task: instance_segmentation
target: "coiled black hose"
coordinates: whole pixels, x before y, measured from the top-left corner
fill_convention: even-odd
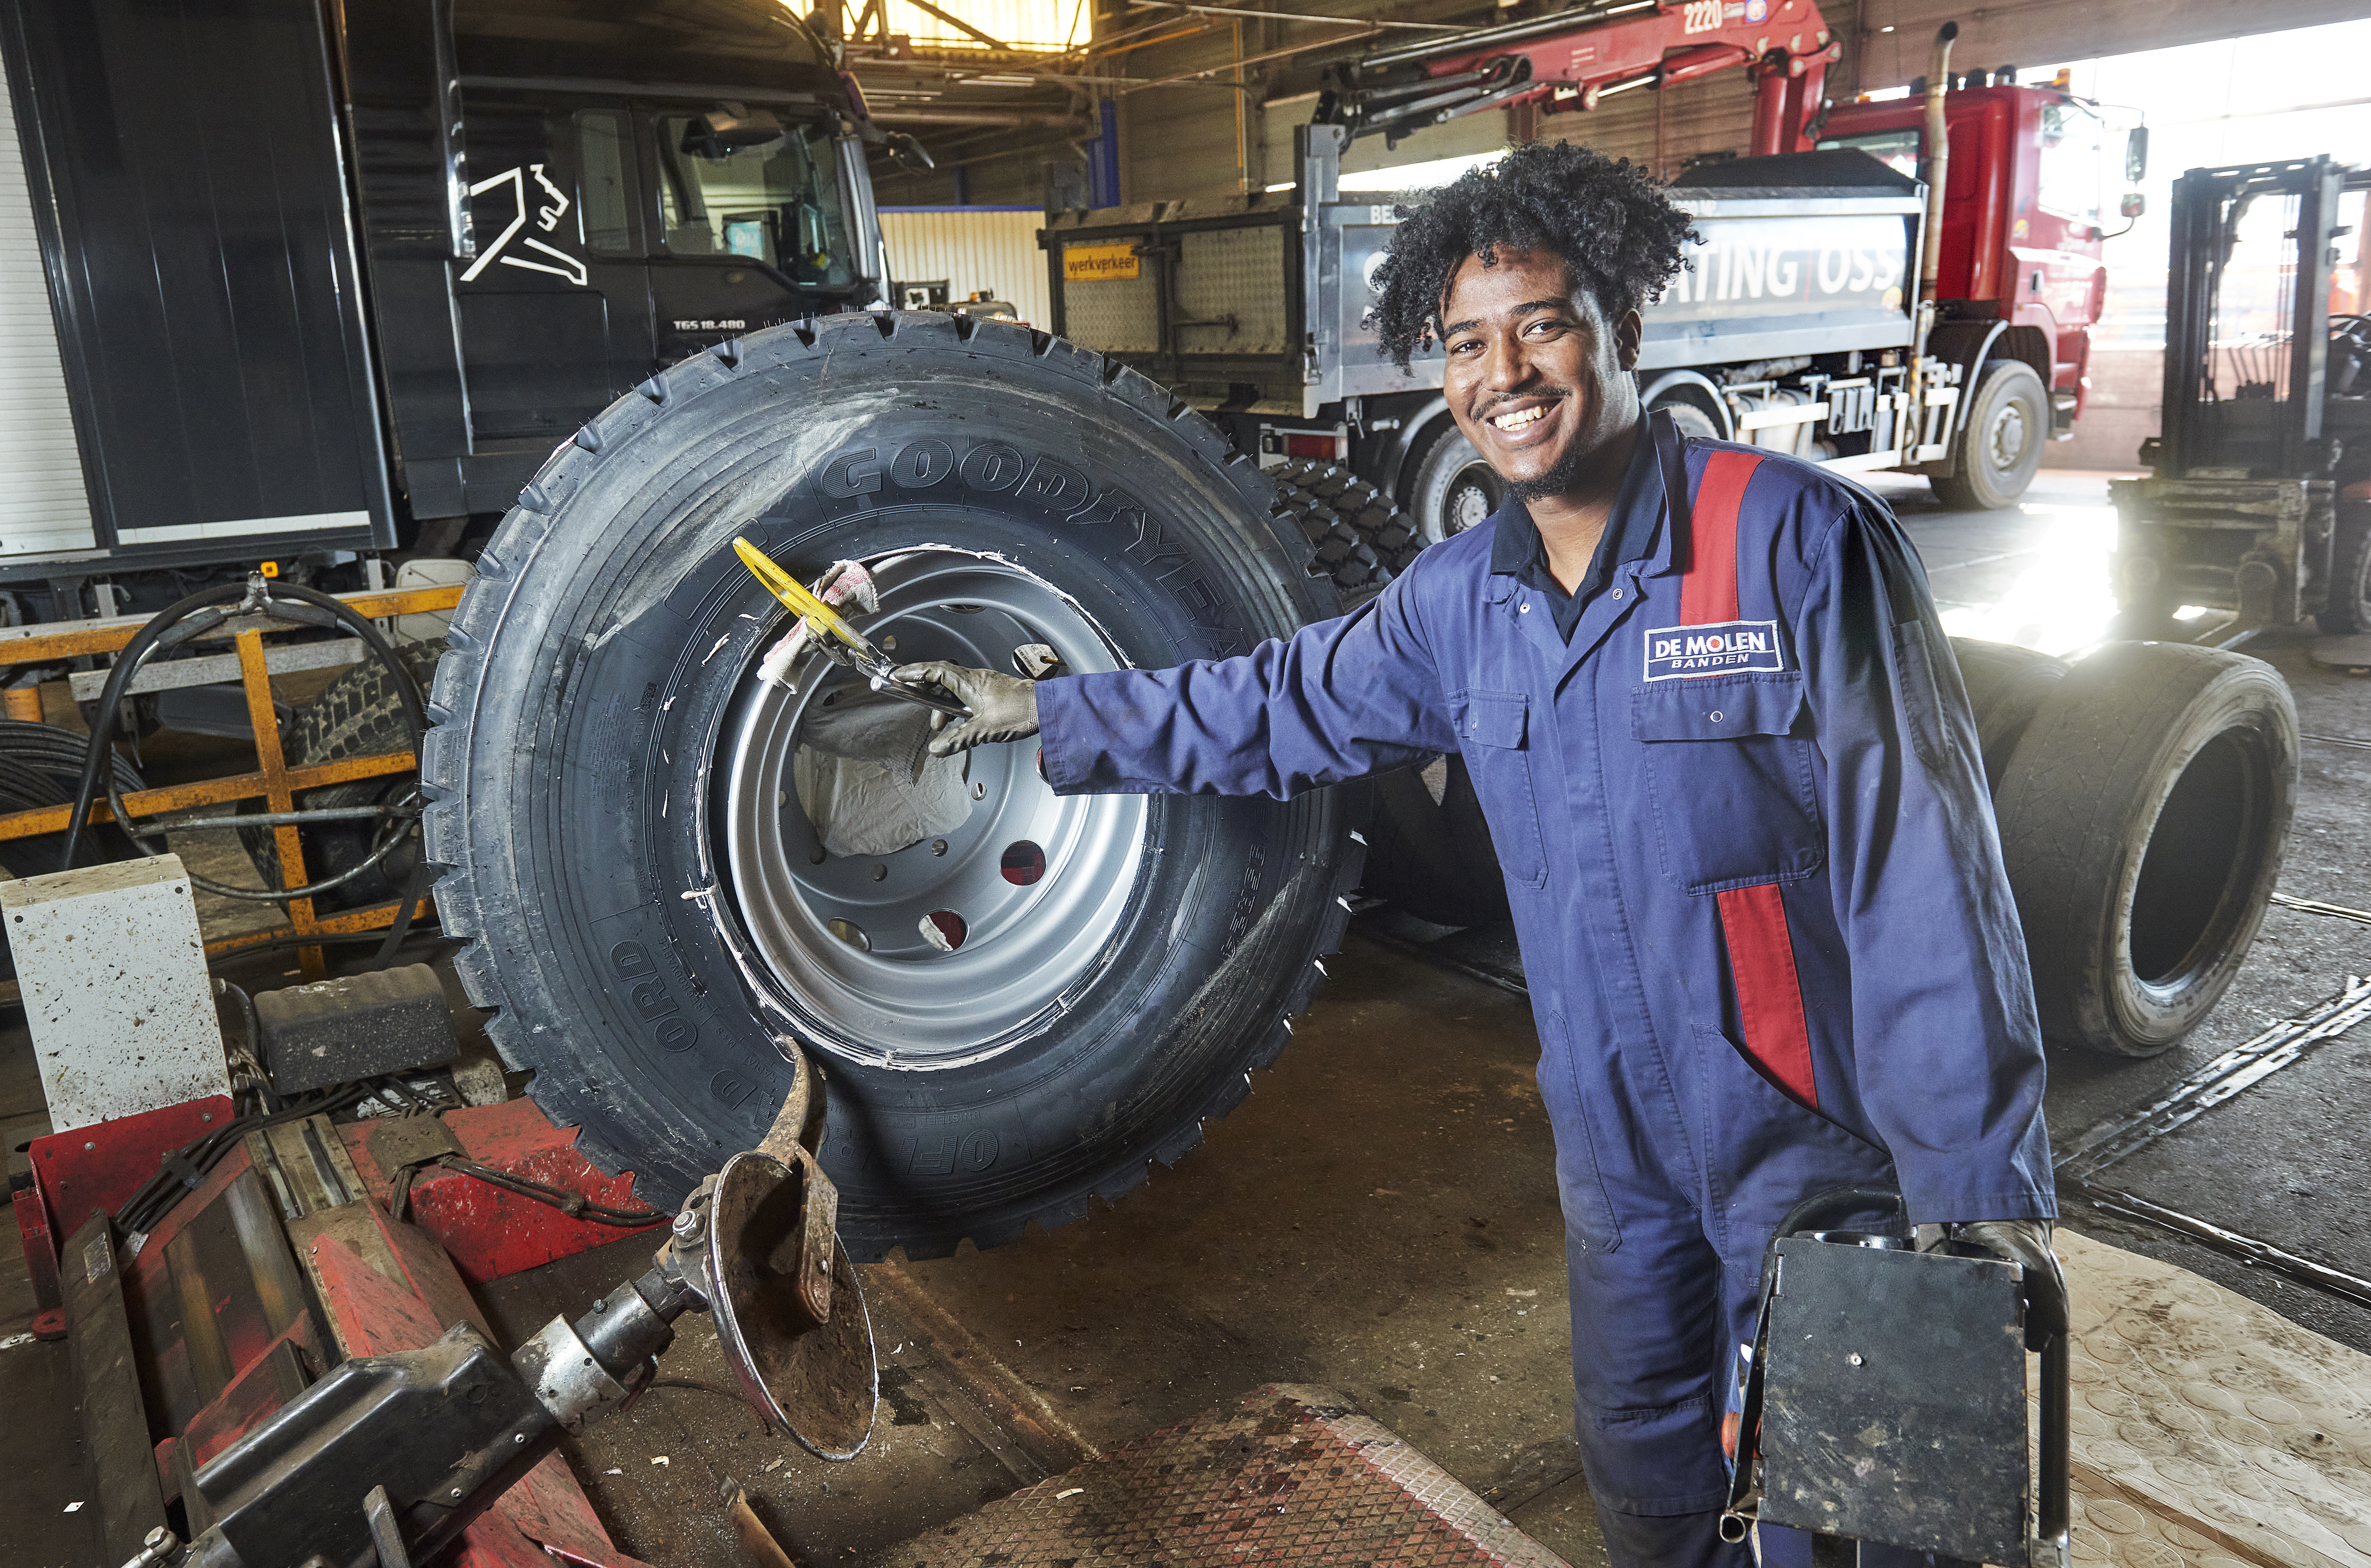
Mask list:
[[[417,684],[376,625],[333,597],[299,585],[270,582],[258,573],[242,584],[223,584],[188,597],[162,610],[141,628],[119,656],[92,716],[76,796],[77,807],[68,828],[59,868],[71,870],[90,801],[99,786],[102,757],[112,757],[110,744],[117,714],[129,682],[154,653],[191,641],[239,614],[260,611],[277,619],[354,632],[373,656],[390,669],[416,757],[426,728],[424,707]],[[399,824],[371,859],[335,878],[303,888],[273,889],[267,893],[219,884],[191,873],[191,883],[221,895],[258,901],[279,901],[315,895],[362,873],[399,843],[409,824]],[[121,783],[110,774],[108,794],[119,825],[138,848],[149,848],[122,808]]]

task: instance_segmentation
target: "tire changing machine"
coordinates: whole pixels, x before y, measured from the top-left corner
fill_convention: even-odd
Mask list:
[[[425,965],[259,994],[243,1043],[226,1043],[202,968],[170,962],[180,948],[199,957],[195,916],[176,856],[0,884],[40,1053],[122,1074],[115,1083],[45,1081],[61,1129],[29,1144],[31,1172],[11,1192],[40,1308],[36,1332],[69,1341],[105,1558],[91,1568],[649,1568],[616,1547],[558,1449],[567,1433],[631,1411],[685,1311],[709,1311],[742,1395],[818,1458],[850,1460],[867,1445],[878,1392],[875,1352],[861,1283],[833,1234],[837,1195],[811,1152],[823,1122],[820,1077],[807,1063],[761,1146],[734,1156],[671,1216],[638,1205],[628,1176],[605,1177],[526,1098],[439,1109],[418,1094],[419,1068],[453,1060],[457,1050],[441,983]],[[897,1551],[901,1561],[948,1564],[991,1550],[1033,1568],[1166,1534],[1188,1556],[1238,1564],[1246,1547],[1298,1560],[1561,1568],[1560,1561],[1435,1465],[1329,1389],[1273,1386],[986,1507]],[[469,1289],[638,1233],[653,1243],[650,1266],[505,1354]],[[168,958],[107,988],[44,970],[43,924],[87,955],[97,897],[121,917],[127,885],[136,900],[127,947]],[[124,1036],[151,1030],[173,1008],[177,1064],[159,1077],[152,1048],[106,1054],[110,1009]],[[77,1088],[105,1120],[61,1109]],[[100,1012],[40,1002],[92,996]]]

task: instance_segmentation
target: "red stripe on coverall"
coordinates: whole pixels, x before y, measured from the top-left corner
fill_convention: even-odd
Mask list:
[[[1717,897],[1737,993],[1746,1054],[1769,1080],[1807,1108],[1817,1109],[1818,1098],[1803,1000],[1779,885],[1769,883],[1721,891]]]
[[[1738,518],[1745,488],[1763,458],[1739,453],[1716,451],[1708,454],[1691,505],[1690,563],[1682,582],[1681,622],[1689,626],[1717,624],[1740,619],[1736,538]]]
[[[1722,891],[1717,897],[1740,1007],[1744,1052],[1765,1078],[1804,1105],[1816,1109],[1818,1101],[1804,1006],[1780,889],[1775,883]],[[1717,624],[1740,619],[1737,524],[1745,490],[1762,459],[1759,456],[1718,451],[1708,454],[1693,502],[1690,566],[1682,582],[1681,621],[1686,625]]]

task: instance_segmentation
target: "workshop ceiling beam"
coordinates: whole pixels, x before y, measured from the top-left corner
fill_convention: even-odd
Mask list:
[[[1925,73],[1935,31],[1944,21],[1958,21],[1960,29],[1952,55],[1955,69],[2029,66],[2231,39],[2361,18],[2362,0],[2264,0],[2240,6],[2225,0],[2088,0],[2078,6],[2057,0],[2014,0],[1972,7],[1960,0],[1863,0],[1857,39],[1847,38],[1848,52],[1858,56],[1857,86],[1864,91],[1903,86]]]

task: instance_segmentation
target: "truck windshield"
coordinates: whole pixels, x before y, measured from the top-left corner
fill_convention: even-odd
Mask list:
[[[1903,175],[1914,179],[1919,177],[1918,164],[1922,156],[1923,134],[1918,128],[1913,127],[1823,139],[1817,144],[1820,150],[1850,148],[1863,151]]]
[[[2095,225],[2100,215],[2102,123],[2098,117],[2076,104],[2047,104],[2041,109],[2037,196],[2040,205],[2049,212]]]
[[[767,145],[733,150],[713,145],[691,116],[664,116],[658,122],[664,241],[667,252],[678,256],[745,256],[780,270],[796,282],[829,285],[850,284],[855,277],[830,139],[820,125],[792,123],[781,139]]]

